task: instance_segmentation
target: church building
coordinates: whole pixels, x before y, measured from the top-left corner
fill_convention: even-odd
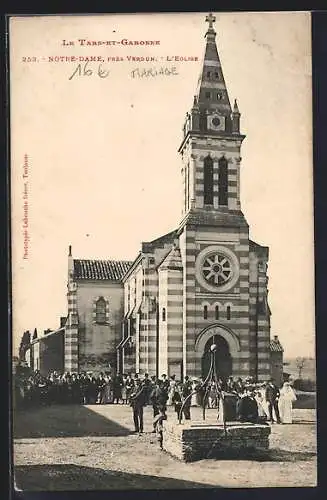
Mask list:
[[[278,352],[278,363],[274,362],[274,377],[282,377],[282,348],[277,338],[270,339],[270,314],[267,284],[268,248],[249,239],[249,226],[241,207],[240,191],[241,165],[241,147],[245,136],[241,133],[239,108],[236,100],[231,104],[216,43],[215,18],[210,14],[206,19],[208,26],[205,36],[205,50],[197,88],[185,120],[179,152],[181,159],[181,181],[183,185],[183,215],[173,231],[149,242],[143,242],[139,253],[133,262],[121,261],[97,261],[74,259],[70,247],[68,277],[68,313],[65,326],[64,363],[66,371],[109,370],[154,375],[176,375],[179,379],[186,375],[194,377],[205,376],[209,368],[211,343],[217,344],[216,361],[218,375],[240,377],[252,376],[257,380],[267,380],[272,374],[272,357]]]

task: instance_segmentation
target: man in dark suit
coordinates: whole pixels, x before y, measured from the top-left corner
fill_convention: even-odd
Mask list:
[[[168,395],[170,384],[169,380],[168,379],[166,374],[163,374],[162,377],[161,381],[162,381],[161,385],[163,392],[164,390],[167,394]]]
[[[273,410],[275,411],[276,419],[278,424],[280,424],[281,423],[278,405],[278,402],[280,394],[278,387],[275,385],[273,379],[270,379],[266,386],[265,395],[267,403],[268,403],[269,419],[271,423],[274,423],[273,414]]]
[[[140,434],[143,433],[143,409],[147,401],[147,393],[146,388],[138,378],[135,382],[135,386],[133,391],[130,397],[130,405],[133,409],[133,417],[135,428],[135,432]]]
[[[190,420],[191,418],[190,410],[191,406],[191,399],[190,395],[192,394],[192,383],[188,376],[185,376],[184,383],[182,384],[182,388],[183,408],[183,413],[186,420]]]
[[[149,404],[149,401],[152,388],[151,380],[150,379],[148,373],[145,373],[144,378],[142,382],[143,386],[144,385],[147,397],[146,398],[146,404]]]

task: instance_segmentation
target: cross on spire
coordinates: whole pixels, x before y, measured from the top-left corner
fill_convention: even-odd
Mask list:
[[[205,21],[209,23],[209,29],[213,29],[213,24],[216,20],[216,18],[212,13],[211,11],[206,17]]]

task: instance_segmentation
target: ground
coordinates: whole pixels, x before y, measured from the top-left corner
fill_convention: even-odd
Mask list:
[[[152,431],[152,408],[145,408],[145,433],[140,436],[131,433],[133,426],[131,408],[123,405],[70,406],[66,405],[14,412],[14,457],[16,485],[21,490],[63,490],[146,489],[162,489],[223,487],[316,486],[316,440],[315,409],[294,409],[294,423],[287,425],[273,425],[270,440],[270,449],[267,453],[240,460],[219,460],[207,459],[192,463],[183,463],[161,450]],[[192,407],[192,419],[201,419],[201,409]],[[208,420],[215,420],[216,410],[208,410]],[[176,414],[169,408],[167,417],[176,419]]]

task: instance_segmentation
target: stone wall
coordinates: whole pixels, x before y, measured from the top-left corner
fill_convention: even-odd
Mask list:
[[[40,348],[40,360],[39,367],[41,375],[47,376],[49,372],[53,371],[57,371],[59,373],[63,373],[64,369],[64,331],[59,331],[59,332],[43,337],[39,340]]]
[[[242,423],[237,423],[227,424],[226,432],[223,425],[215,424],[211,425],[201,424],[182,423],[170,422],[164,422],[163,441],[163,449],[177,458],[186,462],[210,458],[232,457],[236,455],[239,458],[250,450],[267,450],[269,447],[269,437],[271,430],[269,425],[262,425]]]

